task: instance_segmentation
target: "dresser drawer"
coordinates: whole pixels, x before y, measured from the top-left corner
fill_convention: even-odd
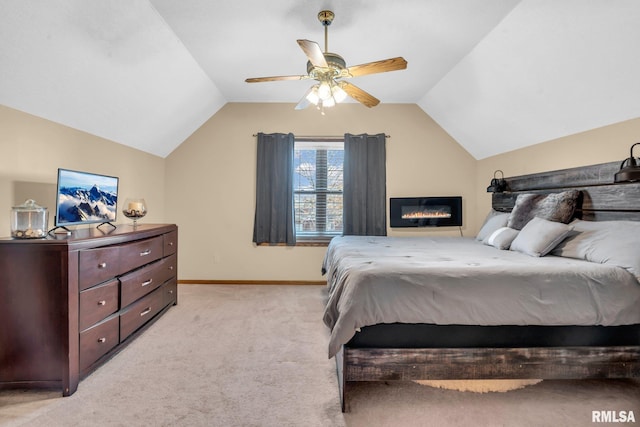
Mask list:
[[[177,252],[178,238],[178,234],[177,231],[167,233],[163,236],[164,252],[165,257],[169,255],[173,254]]]
[[[162,288],[163,296],[163,307],[169,305],[173,304],[177,304],[177,280],[174,278],[164,284]]]
[[[161,311],[163,307],[163,299],[162,288],[161,288],[154,291],[131,305],[121,312],[120,317],[120,340],[123,341],[131,334]]]
[[[166,282],[168,280],[177,276],[177,253],[162,260],[163,264],[163,282]]]
[[[162,258],[163,254],[163,236],[159,236],[152,238],[138,241],[126,244],[120,246],[120,274],[122,274],[146,264]]]
[[[98,285],[80,292],[79,309],[79,329],[82,331],[117,311],[119,307],[119,293],[118,280],[114,279],[104,284]]]
[[[80,333],[80,369],[84,370],[113,348],[119,343],[119,317],[116,315]]]
[[[79,251],[79,290],[83,290],[114,277],[120,273],[119,260],[119,246],[110,246],[93,249],[86,249]]]
[[[160,260],[120,277],[121,287],[121,307],[123,308],[162,285],[166,280],[164,260]]]

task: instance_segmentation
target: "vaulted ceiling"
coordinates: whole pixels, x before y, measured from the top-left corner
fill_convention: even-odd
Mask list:
[[[343,56],[349,66],[401,55],[409,62],[406,70],[358,77],[350,81],[380,99],[382,103],[416,103],[477,159],[640,116],[640,0],[362,0],[228,0],[0,0],[0,104],[164,157],[169,154],[227,102],[282,102],[296,104],[311,84],[309,80],[247,84],[244,78],[306,73],[306,59],[296,39],[316,40],[324,49],[324,31],[316,16],[320,10],[331,9],[336,16],[329,30],[329,50]]]

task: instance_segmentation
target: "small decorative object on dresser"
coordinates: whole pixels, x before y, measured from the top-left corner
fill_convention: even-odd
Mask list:
[[[133,223],[134,227],[137,226],[137,220],[143,218],[147,213],[147,206],[145,200],[142,198],[127,198],[124,204],[123,210],[123,214],[129,219],[133,219]]]
[[[12,208],[11,225],[11,236],[20,239],[27,239],[42,238],[46,236],[48,224],[48,213],[47,208],[37,205],[34,200],[30,199],[23,204]]]
[[[76,391],[79,381],[107,360],[149,326],[171,306],[177,304],[177,259],[178,231],[176,225],[166,224],[137,226],[123,225],[106,235],[97,228],[85,228],[74,230],[69,237],[50,236],[37,240],[0,239],[0,367],[0,388],[61,388],[63,395],[68,396]]]

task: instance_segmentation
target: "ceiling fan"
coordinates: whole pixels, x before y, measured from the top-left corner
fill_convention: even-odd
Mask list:
[[[299,110],[307,107],[312,104],[317,106],[324,115],[323,107],[331,107],[344,100],[348,96],[368,107],[373,107],[379,104],[379,100],[370,94],[345,80],[349,78],[372,74],[406,69],[408,63],[403,57],[398,57],[347,67],[344,59],[339,55],[328,51],[328,27],[332,22],[335,16],[333,12],[328,10],[324,10],[318,13],[318,19],[324,27],[325,39],[325,48],[324,53],[316,42],[300,39],[297,42],[308,58],[306,75],[275,76],[269,77],[248,78],[244,81],[249,83],[288,80],[298,80],[313,79],[317,81],[305,94],[295,108]]]

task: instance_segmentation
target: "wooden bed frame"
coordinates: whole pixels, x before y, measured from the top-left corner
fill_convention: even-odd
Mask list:
[[[472,379],[576,379],[599,378],[629,378],[640,377],[640,345],[615,346],[535,347],[496,348],[355,348],[344,344],[336,357],[339,389],[343,413],[349,410],[349,389],[357,381],[421,380]],[[613,220],[640,220],[640,183],[613,184],[613,177],[620,167],[620,161],[589,166],[507,178],[508,190],[504,193],[493,193],[492,204],[494,209],[507,212],[512,209],[518,193],[549,193],[572,189],[581,190],[582,194],[575,216],[582,219],[594,221]]]

